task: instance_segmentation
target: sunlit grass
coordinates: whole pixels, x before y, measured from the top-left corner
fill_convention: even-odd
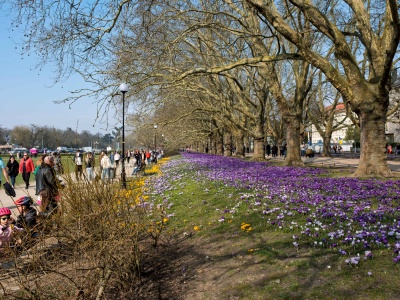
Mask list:
[[[257,206],[260,191],[234,187],[217,180],[209,180],[203,174],[207,169],[193,167],[186,162],[182,164],[177,163],[170,166],[171,170],[166,171],[167,176],[161,185],[169,187],[164,190],[155,192],[152,196],[155,202],[165,203],[168,208],[166,214],[171,215],[166,226],[166,234],[177,236],[190,234],[195,239],[209,243],[210,249],[218,249],[218,255],[224,255],[233,259],[248,257],[257,261],[257,269],[264,273],[253,274],[256,278],[263,278],[255,284],[227,282],[221,294],[221,298],[238,297],[245,299],[264,299],[265,292],[269,295],[267,299],[392,299],[400,290],[394,279],[400,269],[398,264],[393,263],[393,249],[385,247],[373,250],[374,255],[372,259],[364,258],[366,249],[357,245],[345,245],[335,246],[333,242],[325,241],[322,237],[329,233],[320,228],[320,237],[314,236],[315,231],[309,236],[300,234],[305,228],[303,224],[307,224],[310,213],[294,213],[290,216],[286,201],[275,200],[268,206],[271,212],[276,208],[278,212],[263,214],[263,208]],[[339,175],[349,175],[351,170],[326,170],[330,171],[319,175],[328,178],[343,178]],[[362,258],[357,266],[349,264],[347,260],[357,255]],[[377,209],[377,203],[372,199],[370,210]],[[218,243],[230,245],[225,248],[219,248]],[[338,249],[346,252],[345,256],[338,253]],[[232,270],[232,275],[237,273]],[[251,282],[251,278],[246,278]]]

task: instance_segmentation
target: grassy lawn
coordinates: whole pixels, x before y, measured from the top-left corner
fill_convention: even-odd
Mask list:
[[[210,168],[200,164],[195,166],[188,159],[181,163],[177,160],[163,170],[164,175],[158,181],[153,192],[158,203],[165,205],[170,216],[164,230],[165,240],[186,238],[187,248],[192,251],[181,259],[186,264],[182,266],[186,273],[187,294],[185,299],[396,299],[400,293],[400,286],[397,279],[400,269],[398,263],[393,262],[396,237],[390,238],[387,244],[366,245],[362,243],[363,238],[354,239],[354,243],[344,243],[347,232],[361,230],[351,218],[339,223],[334,215],[328,215],[318,223],[309,219],[318,211],[326,208],[324,202],[307,207],[307,211],[301,212],[306,204],[271,196],[272,188],[265,184],[263,190],[242,184],[236,187],[234,181],[209,180],[213,172],[221,172],[224,167]],[[399,214],[394,212],[380,218],[380,222],[374,220],[369,227],[371,232],[379,230],[381,224],[394,221],[400,222]],[[338,175],[349,176],[352,170],[325,169],[320,176],[327,179],[342,180]],[[370,199],[364,197],[362,201],[369,202],[368,207],[360,206],[369,214],[374,212],[382,204],[372,195]],[[362,200],[356,200],[357,192],[353,195],[350,191],[347,198],[342,201],[338,195],[337,207],[347,203],[351,204]],[[336,232],[344,229],[344,235],[336,239],[329,240],[330,231]],[[391,204],[399,208],[399,199],[393,198]],[[321,194],[328,187],[320,186]],[[304,234],[310,227],[313,234]],[[282,179],[275,178],[275,183]],[[370,192],[366,187],[365,194]],[[351,263],[352,259],[358,263]]]

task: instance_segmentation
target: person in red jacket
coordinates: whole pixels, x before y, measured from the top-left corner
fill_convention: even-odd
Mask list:
[[[19,173],[21,173],[27,189],[29,188],[29,185],[30,175],[34,170],[35,168],[32,159],[29,157],[27,152],[24,152],[23,157],[20,161],[19,166]]]

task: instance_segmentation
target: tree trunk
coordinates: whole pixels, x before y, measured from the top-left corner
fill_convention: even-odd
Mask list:
[[[287,143],[286,156],[284,165],[289,166],[302,166],[304,165],[301,159],[300,150],[300,122],[301,124],[300,118],[296,117],[287,118],[287,128],[286,139]]]
[[[236,148],[235,155],[239,157],[245,157],[244,144],[244,135],[242,134],[238,136],[237,136],[235,140],[235,146]]]
[[[322,157],[331,157],[331,145],[330,147],[331,136],[325,136],[325,135],[321,138],[323,138],[323,148]]]
[[[383,104],[379,105],[379,103],[376,99],[374,102],[373,110],[369,109],[359,113],[360,125],[360,132],[361,154],[358,168],[353,175],[354,177],[377,176],[388,177],[392,176],[392,173],[388,166],[386,159],[387,159],[385,134],[386,112],[387,110]]]
[[[217,130],[216,133],[216,154],[219,155],[223,155],[223,139],[222,135],[221,135],[219,130]]]
[[[224,146],[224,156],[232,156],[232,136],[231,132],[225,130],[223,138]]]
[[[251,159],[253,161],[259,161],[266,160],[265,157],[265,151],[264,142],[264,138],[260,138],[262,139],[254,139],[254,151],[253,155]]]
[[[212,148],[211,151],[212,154],[216,154],[217,152],[217,144],[215,139],[213,139],[211,143],[212,146],[210,147]]]

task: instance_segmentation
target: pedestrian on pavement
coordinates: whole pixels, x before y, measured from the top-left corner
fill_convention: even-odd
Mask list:
[[[112,166],[114,163],[114,153],[112,150],[109,155],[109,159],[110,159]]]
[[[42,171],[41,169],[43,165],[44,167],[44,159],[47,155],[48,154],[43,154],[36,162],[36,166],[34,172],[33,172],[35,176],[36,188],[35,195],[39,195],[39,192],[43,189],[42,184]]]
[[[266,153],[268,157],[269,157],[269,156],[271,153],[271,145],[268,143],[267,142],[266,149]]]
[[[61,158],[59,153],[57,152],[53,152],[52,154],[54,158],[54,169],[56,173],[58,179],[64,172],[64,171]]]
[[[106,152],[102,151],[99,156],[99,162],[100,174],[102,174],[102,171],[103,169],[101,165],[102,158],[104,157],[105,153]]]
[[[0,173],[0,186],[2,182],[2,172],[3,174],[4,175],[6,182],[10,183],[9,182],[9,178],[8,173],[6,167],[6,166],[3,161],[1,157],[0,158],[0,169],[3,171],[1,172]]]
[[[280,147],[280,156],[283,157],[281,156],[285,157],[286,145],[287,144],[282,144]]]
[[[30,177],[31,173],[33,172],[35,168],[32,160],[29,156],[27,152],[24,152],[23,157],[20,161],[19,166],[19,173],[21,173],[26,187],[24,188],[28,189],[30,184],[29,185]]]
[[[272,157],[276,157],[278,152],[278,148],[276,144],[274,144],[271,149],[272,151]]]
[[[118,168],[119,162],[121,158],[121,157],[118,151],[116,151],[114,155],[114,160],[116,167],[117,168]]]
[[[15,187],[15,182],[16,178],[19,173],[19,163],[16,161],[14,156],[10,156],[10,158],[7,164],[7,166],[8,174],[11,180],[11,184],[14,189]]]
[[[108,181],[109,179],[110,181],[110,170],[109,170],[111,167],[112,166],[111,161],[107,154],[108,153],[104,153],[104,155],[101,160],[100,164],[102,169],[102,173],[101,178],[104,183],[106,176]]]
[[[130,150],[127,150],[125,155],[127,162],[128,166],[130,162],[131,152]]]
[[[87,178],[90,182],[91,181],[94,179],[94,173],[95,161],[91,152],[87,153],[87,156],[85,160],[86,168]]]
[[[40,190],[39,195],[41,212],[46,213],[50,213],[57,208],[57,200],[56,200],[59,195],[59,182],[56,175],[54,168],[54,156],[45,156],[44,159],[44,163],[41,168],[41,182],[40,184],[42,189]]]
[[[76,179],[77,181],[81,179],[82,179],[83,171],[83,156],[79,148],[78,150],[77,148],[76,153],[73,159],[75,164],[75,173]]]

